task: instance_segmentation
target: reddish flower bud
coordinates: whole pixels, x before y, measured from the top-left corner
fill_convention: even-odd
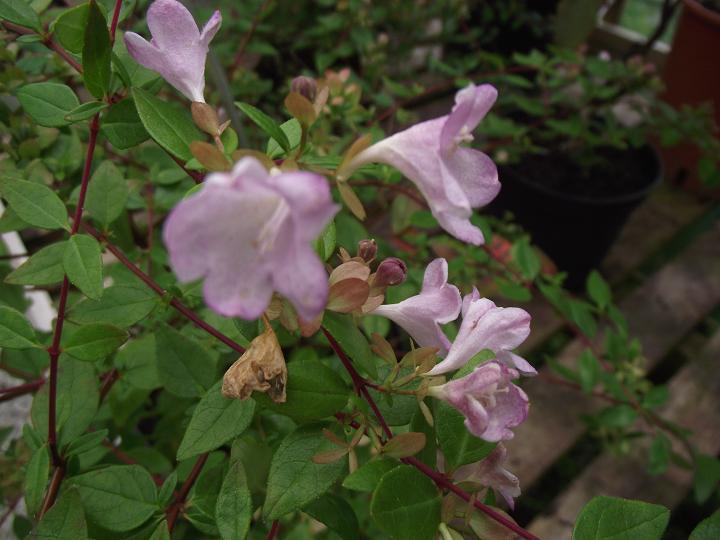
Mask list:
[[[368,263],[372,261],[375,257],[377,253],[377,245],[374,239],[364,239],[359,242],[358,245],[357,255],[361,258]]]
[[[300,94],[313,104],[317,93],[317,84],[315,80],[309,77],[303,76],[298,76],[291,83],[291,91]]]
[[[407,274],[407,265],[401,260],[393,256],[382,261],[378,267],[375,276],[374,285],[379,286],[391,286],[400,284],[405,281]]]

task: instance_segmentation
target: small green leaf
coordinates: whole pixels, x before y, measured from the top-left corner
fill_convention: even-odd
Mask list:
[[[244,400],[230,399],[222,395],[221,390],[222,380],[210,388],[195,409],[177,452],[178,462],[196,455],[216,449],[245,431],[253,417],[255,402],[251,399]]]
[[[263,112],[250,104],[239,102],[235,104],[259,127],[270,137],[276,141],[283,149],[286,153],[290,151],[291,147],[287,137],[280,127],[273,119]]]
[[[67,121],[72,123],[87,120],[108,107],[108,104],[100,101],[92,101],[81,104],[66,115],[65,118]]]
[[[53,33],[56,38],[65,49],[72,53],[81,54],[84,43],[85,30],[87,25],[89,9],[89,4],[85,3],[75,7],[64,10],[61,14],[55,21],[52,27]]]
[[[158,299],[150,289],[137,287],[132,285],[114,285],[104,290],[102,296],[99,300],[85,299],[74,305],[68,314],[68,318],[74,322],[85,324],[95,322],[111,324],[124,328],[131,326],[146,317],[158,303]]]
[[[109,433],[107,429],[100,429],[102,430],[93,431],[80,436],[69,443],[63,453],[65,457],[69,457],[83,453],[93,449],[99,446]]]
[[[315,240],[314,245],[315,250],[320,258],[323,260],[327,260],[331,257],[335,250],[336,244],[336,230],[334,221],[331,221],[326,227],[321,235]]]
[[[300,142],[302,129],[297,119],[292,118],[279,126],[284,135],[288,138],[289,144],[291,150],[297,147]],[[266,154],[271,158],[278,158],[285,152],[275,138],[270,138],[267,145]]]
[[[693,484],[693,490],[695,499],[698,504],[703,504],[709,499],[716,490],[720,481],[720,460],[713,456],[703,454],[699,454],[696,458],[695,463],[695,470]]]
[[[29,515],[34,515],[39,510],[43,497],[49,476],[50,468],[50,460],[47,445],[44,445],[34,451],[25,471],[24,484],[24,496],[25,502]]]
[[[120,532],[132,530],[147,521],[158,509],[156,502],[157,498],[156,487],[148,471],[137,465],[119,465],[102,468],[73,477],[68,481],[73,485],[77,486],[88,518],[98,525],[109,530]]]
[[[41,28],[40,20],[37,14],[26,0],[0,0],[0,19],[6,20],[13,23],[33,29],[39,32]]]
[[[356,491],[365,492],[372,492],[376,487],[384,474],[399,465],[398,461],[388,458],[375,459],[363,465],[346,477],[342,484],[344,488]]]
[[[123,381],[133,387],[144,390],[153,390],[162,386],[157,371],[156,344],[154,335],[149,333],[130,341],[115,355],[114,363],[122,375]]]
[[[311,460],[315,454],[337,448],[322,435],[320,426],[302,426],[285,437],[272,458],[267,487],[267,493],[263,510],[265,520],[272,520],[305,506],[325,493],[343,473],[346,467],[345,459],[327,464],[316,464]]]
[[[612,302],[612,294],[608,284],[596,270],[593,270],[588,277],[586,286],[588,294],[601,310],[605,308]]]
[[[158,363],[158,371],[160,379],[167,391],[179,397],[200,397],[215,383],[215,360],[206,349],[201,346],[194,340],[186,336],[169,326],[163,324],[156,333],[156,347]]]
[[[106,227],[120,216],[125,207],[128,198],[129,190],[126,182],[118,168],[110,161],[104,161],[96,170],[92,176],[89,184],[85,208],[100,224]]]
[[[358,369],[373,378],[377,378],[377,369],[374,357],[366,338],[363,334],[357,327],[351,315],[347,314],[343,314],[328,311],[324,314],[323,324],[326,329],[348,354],[355,363]]]
[[[361,537],[359,533],[360,527],[359,522],[354,510],[346,500],[335,495],[329,494],[325,494],[305,507],[303,511],[318,521],[324,524],[331,530],[335,532],[344,540],[357,540]]]
[[[248,488],[245,470],[241,461],[237,460],[232,462],[224,479],[218,495],[215,512],[218,530],[223,540],[234,540],[246,537],[249,529],[253,510],[253,506],[250,492]]]
[[[111,57],[112,45],[106,19],[95,0],[90,0],[87,22],[84,34],[84,41],[82,53],[83,77],[85,85],[90,93],[97,98],[102,98],[108,91],[110,87],[111,67]]]
[[[25,85],[17,91],[17,97],[26,113],[41,126],[50,127],[62,127],[70,123],[65,117],[79,106],[78,98],[71,88],[63,84],[46,82]]]
[[[5,283],[20,285],[48,285],[57,283],[63,280],[65,273],[63,265],[63,258],[66,245],[66,241],[61,241],[43,248],[35,253],[21,265],[5,277]]]
[[[168,527],[167,521],[163,519],[157,526],[148,540],[170,540],[171,538],[170,533]]]
[[[196,140],[200,140],[204,138],[194,125],[187,111],[183,110],[168,102],[162,100],[139,88],[133,88],[132,92],[139,117],[146,130],[157,143],[171,154],[185,161],[189,161],[193,157],[189,147],[190,143]]]
[[[70,281],[87,296],[93,299],[99,299],[103,292],[102,258],[99,244],[94,238],[87,235],[75,234],[68,240],[63,260],[64,269]]]
[[[31,535],[32,540],[84,540],[88,538],[85,517],[80,496],[77,489],[73,487],[63,491],[56,503],[44,515]]]
[[[574,527],[572,540],[660,540],[669,520],[670,511],[662,506],[639,501],[629,500],[612,497],[600,496],[594,498],[582,509]]]
[[[120,149],[127,149],[132,148],[147,140],[150,136],[144,126],[139,116],[133,99],[127,98],[110,106],[107,112],[103,117],[101,125],[101,131],[115,148]]]
[[[57,229],[62,228],[69,230],[67,211],[65,206],[57,195],[48,187],[42,184],[7,177],[2,179],[0,186],[2,194],[19,217],[27,223],[34,226],[46,229]]]
[[[40,347],[32,327],[22,314],[10,307],[0,305],[0,347],[10,349],[27,349]]]
[[[316,360],[292,361],[287,365],[288,371],[286,392],[287,398],[285,403],[275,403],[264,394],[258,394],[258,402],[266,408],[288,416],[300,424],[330,416],[344,407],[347,403],[350,392],[342,378],[333,370]]]
[[[128,339],[128,334],[123,330],[114,326],[106,324],[89,324],[81,327],[70,336],[65,342],[63,346],[64,352],[79,360],[88,361],[94,361],[104,359],[120,347]]]
[[[649,449],[649,454],[648,471],[653,475],[658,475],[662,474],[667,470],[670,460],[672,448],[671,441],[662,433],[658,433],[653,440]]]
[[[432,480],[413,467],[406,465],[400,465],[383,475],[373,495],[370,508],[371,516],[380,528],[395,540],[431,540],[435,538],[441,517],[441,496]]]
[[[633,424],[637,417],[637,413],[630,405],[624,404],[620,404],[604,408],[597,417],[598,422],[603,426],[613,428],[624,428]]]
[[[716,510],[711,516],[700,522],[696,528],[692,532],[688,540],[717,540],[720,536],[720,510]]]
[[[589,393],[593,390],[598,381],[601,370],[601,366],[590,349],[584,349],[578,359],[578,368],[581,385],[584,392]]]
[[[514,244],[512,248],[512,255],[514,260],[517,264],[523,276],[527,280],[532,280],[537,276],[541,269],[541,260],[534,248],[531,246],[527,237],[523,237]]]

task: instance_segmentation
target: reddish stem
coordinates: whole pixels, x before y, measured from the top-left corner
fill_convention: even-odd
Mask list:
[[[40,34],[42,38],[42,43],[56,53],[62,58],[79,73],[84,72],[81,64],[61,46],[48,35],[44,35]],[[2,24],[9,30],[19,35],[33,35],[39,33],[35,30],[6,21],[2,21]]]
[[[539,540],[538,538],[498,512],[491,507],[476,500],[467,492],[460,488],[442,474],[413,457],[408,457],[401,460],[405,463],[414,467],[434,481],[439,488],[450,491],[467,502],[472,502],[475,507],[500,524],[527,540]],[[339,344],[323,326],[322,330],[332,348],[348,372],[359,394],[363,396],[379,422],[388,441],[394,435],[377,405],[367,389],[367,384],[365,380],[357,371],[348,356]]]
[[[117,369],[113,367],[103,378],[100,390],[99,398],[101,403],[105,400],[115,382],[119,379],[120,375]]]
[[[47,511],[52,507],[56,499],[65,475],[65,468],[64,463],[54,469],[50,484],[46,493],[40,510],[38,514],[38,520],[42,518]]]
[[[230,76],[232,77],[241,64],[247,47],[255,32],[260,21],[260,18],[262,14],[268,6],[271,0],[265,0],[259,7],[253,17],[250,28],[243,38],[238,48],[231,70]]]
[[[273,540],[276,538],[279,528],[279,521],[275,520],[272,524],[271,528],[266,537],[266,540]]]
[[[0,389],[0,395],[15,394],[20,395],[33,392],[44,384],[45,380],[41,378],[36,380],[12,387]]]
[[[190,474],[181,487],[176,496],[174,501],[168,509],[167,512],[167,521],[168,531],[172,532],[179,514],[191,489],[198,477],[209,455],[208,452],[200,455],[196,461]]]

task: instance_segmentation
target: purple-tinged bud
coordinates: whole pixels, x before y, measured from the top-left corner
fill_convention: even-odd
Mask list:
[[[382,261],[378,267],[375,275],[374,282],[374,286],[392,286],[400,284],[404,282],[407,276],[407,266],[400,258],[391,257]]]
[[[317,94],[317,84],[315,80],[309,77],[303,76],[297,76],[291,83],[291,91],[301,95],[313,103]]]
[[[368,263],[372,261],[375,257],[377,253],[377,245],[374,239],[366,239],[359,241],[357,252],[358,256]]]

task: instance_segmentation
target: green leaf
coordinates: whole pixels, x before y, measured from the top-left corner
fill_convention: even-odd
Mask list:
[[[39,509],[42,502],[50,471],[50,459],[47,445],[44,445],[34,451],[30,460],[27,465],[23,484],[24,490],[24,497],[28,515],[35,515]]]
[[[89,184],[85,206],[86,210],[101,224],[106,227],[121,215],[127,202],[129,191],[126,181],[117,167],[110,161],[104,161],[96,170],[92,176]]]
[[[156,487],[148,471],[137,465],[119,465],[107,467],[82,474],[68,480],[73,485],[77,486],[88,518],[96,524],[109,530],[121,532],[130,530],[141,525],[151,517],[158,509],[156,502],[157,498]]]
[[[39,125],[47,127],[61,127],[71,123],[64,117],[78,107],[79,101],[73,90],[64,84],[44,82],[25,85],[17,91],[17,97],[26,113]]]
[[[604,496],[594,497],[582,510],[574,527],[572,540],[660,540],[669,520],[670,511],[662,506],[644,502]]]
[[[637,413],[630,405],[624,404],[619,404],[603,409],[597,417],[598,422],[603,426],[613,428],[624,428],[633,424],[637,417]]]
[[[55,21],[52,27],[53,33],[55,37],[65,49],[72,53],[78,54],[82,52],[84,42],[85,30],[88,22],[89,4],[85,3],[72,8],[64,10],[60,16]]]
[[[255,403],[251,398],[243,401],[224,397],[221,392],[222,381],[218,381],[203,397],[195,409],[177,452],[177,460],[181,461],[202,453],[218,448],[227,442],[241,434],[247,428],[253,417],[255,407]]]
[[[570,303],[570,317],[580,330],[589,337],[593,337],[597,330],[597,324],[590,305],[585,302],[577,300],[572,300]]]
[[[102,430],[93,431],[82,435],[69,443],[63,453],[65,457],[68,457],[86,452],[99,446],[109,433],[107,429],[100,429]]]
[[[359,534],[360,526],[356,515],[353,509],[347,501],[335,495],[329,494],[325,494],[305,507],[303,511],[335,532],[344,540],[359,540],[360,536]]]
[[[537,276],[541,269],[541,260],[534,248],[531,246],[527,237],[523,237],[514,244],[512,248],[512,255],[520,270],[523,276],[527,280],[532,280]]]
[[[237,460],[232,462],[224,479],[218,495],[215,512],[218,531],[223,540],[232,540],[245,538],[249,530],[252,514],[253,506],[250,492],[248,488],[245,470],[241,461]]]
[[[263,515],[266,520],[274,520],[288,513],[303,507],[326,492],[344,472],[346,467],[345,460],[341,460],[327,464],[316,464],[311,460],[315,454],[337,448],[322,435],[320,426],[302,426],[285,437],[273,456],[269,474],[266,499],[263,508]]]
[[[101,125],[101,131],[115,148],[120,149],[127,149],[132,148],[147,140],[150,136],[144,126],[139,116],[133,99],[127,98],[110,106],[107,112],[103,117]]]
[[[79,360],[88,361],[94,361],[103,359],[111,354],[127,340],[128,334],[123,330],[117,327],[110,325],[98,323],[99,324],[89,324],[81,327],[70,336],[65,342],[63,346],[64,352]]]
[[[139,338],[132,340],[122,347],[115,357],[115,364],[122,375],[123,381],[136,388],[146,390],[152,390],[163,385],[158,377],[155,338],[154,334],[146,334]]]
[[[73,123],[89,119],[103,110],[108,107],[107,103],[96,101],[90,101],[92,102],[87,102],[80,105],[66,115],[65,119],[69,122]]]
[[[485,441],[470,434],[464,424],[464,415],[445,402],[438,402],[435,414],[435,426],[439,443],[449,468],[454,469],[463,465],[480,461],[492,452],[497,444]]]
[[[7,306],[0,306],[0,347],[10,349],[26,349],[40,347],[32,327],[22,314],[14,309]]]
[[[357,368],[374,379],[377,378],[377,369],[374,357],[369,345],[364,335],[357,327],[351,315],[347,314],[343,314],[328,311],[324,314],[323,324],[325,328],[346,352],[355,363]]]
[[[162,520],[157,526],[148,540],[170,540],[171,537],[168,529],[168,525],[166,520]]]
[[[279,126],[285,136],[287,137],[289,144],[291,150],[297,147],[300,141],[302,129],[297,119],[292,118]],[[276,158],[283,155],[284,151],[280,144],[276,140],[275,138],[270,138],[267,145],[266,154],[271,158]]]
[[[183,110],[168,102],[159,99],[148,92],[139,88],[133,88],[132,92],[139,117],[146,130],[157,143],[171,154],[185,161],[189,161],[193,157],[189,147],[191,142],[204,139],[201,134],[194,125],[187,111]]]
[[[371,516],[381,529],[395,540],[431,540],[435,538],[441,517],[441,496],[433,482],[414,467],[407,465],[401,465],[383,475],[373,495],[370,508]]]
[[[717,540],[720,536],[720,510],[716,510],[712,515],[701,522],[698,525],[692,532],[688,540]]]
[[[95,238],[82,234],[75,234],[68,240],[63,260],[63,265],[68,278],[71,282],[87,296],[93,299],[98,299],[102,296],[103,290],[102,259],[100,246]]]
[[[367,492],[371,492],[375,489],[383,475],[399,465],[398,461],[386,458],[380,458],[370,461],[363,465],[346,477],[342,484],[343,487],[354,491]]]
[[[314,248],[318,255],[323,260],[327,260],[331,257],[335,250],[336,244],[336,230],[334,221],[331,221],[326,227],[321,235],[314,241]]]
[[[583,391],[589,394],[593,389],[598,381],[601,370],[601,366],[590,349],[584,349],[578,359],[578,365],[580,381]]]
[[[350,392],[342,378],[333,370],[316,360],[292,361],[287,366],[288,372],[286,392],[287,398],[286,403],[275,403],[264,394],[258,394],[258,402],[266,408],[285,415],[300,424],[330,416],[343,408],[347,403]]]
[[[111,324],[126,328],[138,322],[146,317],[158,303],[158,299],[153,292],[148,289],[129,285],[114,285],[103,290],[103,295],[99,300],[85,299],[73,306],[68,315],[69,320],[82,324],[97,322]]]
[[[6,20],[13,23],[33,29],[39,32],[41,28],[40,20],[37,14],[27,2],[26,0],[0,0],[0,19]]]
[[[110,87],[112,45],[106,19],[95,0],[90,0],[87,22],[84,34],[84,41],[82,53],[83,77],[85,85],[90,93],[97,98],[102,98],[108,91]]]
[[[588,294],[601,310],[605,308],[612,302],[612,294],[608,284],[596,270],[593,270],[588,277],[586,286]]]
[[[59,359],[57,390],[57,402],[56,423],[59,434],[59,442],[61,447],[71,442],[84,433],[94,418],[99,402],[99,391],[98,378],[92,364],[76,360],[64,354]],[[48,391],[48,385],[43,385],[32,401],[31,414],[33,425],[42,438],[46,440],[48,429],[48,410],[49,406]]]
[[[653,440],[649,449],[649,456],[648,469],[650,474],[657,475],[663,474],[669,466],[672,448],[671,441],[662,433],[658,433]]]
[[[57,283],[63,280],[65,273],[63,265],[63,258],[66,245],[66,241],[61,241],[44,247],[35,253],[19,267],[6,276],[5,281],[7,283],[19,285],[48,285]]]
[[[71,488],[63,491],[59,498],[41,519],[36,528],[30,536],[31,540],[84,540],[88,538],[85,517],[80,496],[76,488]]]
[[[69,230],[67,211],[65,206],[57,195],[49,188],[42,184],[11,178],[4,178],[0,186],[2,194],[19,217],[28,224],[45,229],[55,229],[62,228]]]
[[[287,137],[280,127],[273,119],[263,112],[250,104],[239,102],[235,104],[259,127],[270,137],[276,141],[283,149],[286,153],[290,151],[291,147]]]
[[[696,458],[693,485],[693,490],[695,499],[698,504],[704,504],[716,490],[720,481],[720,460],[713,456],[699,454]]]
[[[215,361],[208,351],[194,340],[166,325],[162,325],[158,330],[156,336],[156,349],[159,378],[168,392],[180,397],[200,397],[215,383]]]

